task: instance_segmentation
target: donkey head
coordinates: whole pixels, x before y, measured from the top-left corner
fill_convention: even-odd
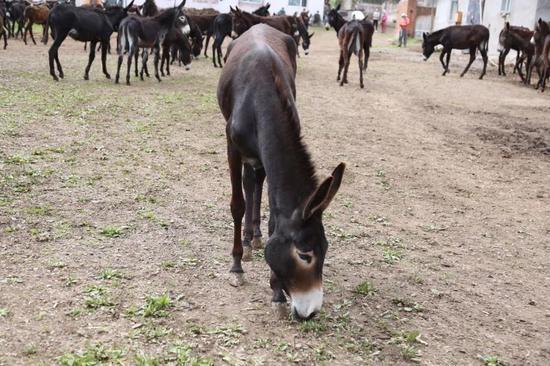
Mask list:
[[[338,12],[340,9],[341,4],[337,4],[339,5],[337,7],[330,10],[327,15],[327,23],[325,26],[326,30],[329,30],[331,26],[335,29],[337,25],[337,21],[340,16]]]
[[[424,32],[423,35],[422,49],[423,51],[424,61],[427,61],[432,54],[433,54],[435,47],[438,43],[438,41],[431,38],[429,33]]]
[[[322,213],[326,209],[337,192],[341,183],[345,167],[345,163],[340,163],[330,177],[326,178],[308,198],[295,210],[290,218],[278,218],[273,232],[269,239],[265,249],[265,259],[284,290],[290,296],[292,313],[299,319],[308,319],[314,316],[321,308],[323,300],[322,273],[324,261],[328,245],[322,221]]]
[[[246,19],[246,14],[241,11],[238,7],[234,8],[230,7],[231,14],[233,15],[232,34],[232,38],[236,38],[249,29],[251,25],[247,18]]]
[[[132,6],[134,2],[134,0],[132,0],[127,6],[123,8],[119,6],[114,6],[105,8],[105,13],[112,25],[114,30],[117,31],[120,24],[123,19],[127,17],[128,13],[128,11]]]

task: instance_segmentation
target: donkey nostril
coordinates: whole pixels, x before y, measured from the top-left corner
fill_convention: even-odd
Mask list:
[[[296,320],[301,321],[305,321],[310,320],[315,317],[315,315],[319,312],[315,311],[311,313],[307,316],[302,316],[298,313],[296,309],[293,309],[293,315]]]

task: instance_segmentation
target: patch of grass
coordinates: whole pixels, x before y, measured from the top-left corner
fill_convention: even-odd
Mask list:
[[[67,266],[66,263],[65,263],[61,261],[56,261],[58,262],[53,262],[48,265],[48,268],[51,269],[61,269],[66,267]]]
[[[135,365],[136,366],[160,366],[161,364],[159,359],[155,357],[151,356],[148,356],[142,353],[138,354],[136,354],[134,359]]]
[[[239,342],[239,338],[241,335],[246,333],[246,329],[242,326],[238,324],[229,325],[218,327],[207,330],[207,334],[213,335],[217,335],[222,344],[226,347],[232,347],[236,346]]]
[[[329,351],[325,345],[322,345],[314,349],[315,356],[316,360],[320,362],[327,361],[334,359],[335,357],[333,353]]]
[[[114,306],[114,304],[109,298],[106,289],[100,286],[94,286],[96,285],[85,288],[86,297],[85,300],[85,305],[87,308],[96,309],[102,307],[107,307]]]
[[[0,317],[7,317],[10,313],[10,311],[6,308],[0,308]]]
[[[142,312],[144,317],[167,317],[169,314],[168,310],[173,306],[172,302],[168,294],[164,294],[157,296],[148,296],[146,299],[146,303],[144,307]]]
[[[322,312],[318,317],[309,320],[303,321],[299,323],[299,330],[304,333],[314,333],[319,334],[327,331],[328,327],[327,323],[326,318]]]
[[[30,159],[26,158],[16,155],[12,155],[3,160],[5,164],[21,165],[26,164],[30,162]]]
[[[78,279],[74,277],[70,276],[69,275],[65,281],[65,286],[67,287],[71,287],[77,284],[78,283]]]
[[[498,358],[497,356],[480,356],[480,359],[483,361],[484,365],[485,366],[507,366],[507,363],[506,363]]]
[[[170,261],[165,261],[161,262],[161,268],[166,269],[164,270],[174,268],[176,267],[176,262],[169,260]]]
[[[101,229],[100,234],[109,238],[117,238],[122,236],[123,234],[124,229],[125,228],[112,225],[108,225]]]
[[[46,206],[36,206],[32,207],[28,207],[26,210],[27,213],[31,215],[44,216],[51,214],[51,208],[50,208]]]
[[[147,324],[149,325],[139,328],[134,335],[135,336],[141,335],[149,342],[165,337],[172,333],[172,329],[157,325],[151,324]]]
[[[38,351],[35,345],[33,344],[32,344],[25,346],[25,347],[22,353],[23,353],[23,355],[28,357],[33,355],[37,354]]]
[[[92,366],[115,365],[123,365],[121,360],[125,353],[125,352],[119,349],[109,349],[100,344],[97,345],[89,346],[83,352],[67,353],[59,358],[59,366]]]
[[[421,361],[420,356],[421,358],[421,351],[416,348],[415,346],[411,345],[405,345],[401,350],[401,354],[404,359],[408,361],[416,362],[420,362]]]
[[[120,271],[112,269],[104,269],[100,274],[100,278],[104,280],[122,279],[125,277],[124,276]]]
[[[392,298],[392,303],[400,308],[400,310],[407,312],[420,312],[424,311],[424,310],[420,304],[400,298],[394,298],[393,300]]]
[[[356,286],[354,290],[355,293],[362,295],[371,295],[375,293],[377,291],[372,284],[368,281],[364,281]]]
[[[193,356],[192,351],[192,347],[189,345],[180,343],[173,345],[169,348],[169,353],[175,357],[176,366],[212,366],[215,364],[211,359]]]
[[[401,260],[403,256],[402,252],[398,250],[390,248],[386,248],[383,252],[383,256],[384,262],[388,263],[389,264],[393,264]]]

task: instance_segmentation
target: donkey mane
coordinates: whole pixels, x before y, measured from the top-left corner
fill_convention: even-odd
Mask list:
[[[431,40],[435,40],[438,39],[445,30],[447,28],[443,28],[443,29],[438,30],[428,34],[427,37],[427,38]]]
[[[175,13],[177,8],[173,7],[175,8],[170,8],[160,12],[160,13],[152,17],[154,19],[162,23],[163,22],[170,19],[170,18],[174,16]]]
[[[316,174],[315,168],[312,162],[311,157],[306,145],[304,144],[298,114],[293,102],[294,97],[288,93],[284,79],[277,73],[275,71],[278,65],[274,65],[272,75],[282,109],[288,123],[284,131],[291,142],[293,147],[296,149],[294,157],[304,171],[304,175],[310,179],[311,188],[314,189],[318,184],[318,178]]]

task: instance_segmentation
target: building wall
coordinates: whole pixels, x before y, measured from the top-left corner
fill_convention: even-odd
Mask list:
[[[550,19],[550,0],[538,0],[537,8],[536,10],[535,17],[535,21],[538,21],[539,18],[542,18],[544,20],[549,21]]]
[[[284,6],[287,15],[292,15],[296,12],[300,12],[305,8],[301,6],[302,1],[307,1],[306,7],[313,16],[318,10],[321,17],[323,16],[324,4],[324,0],[250,0],[246,1],[232,0],[187,0],[186,3],[185,8],[194,8],[198,9],[211,8],[217,10],[221,13],[228,13],[230,9],[230,6],[235,7],[237,6],[241,9],[247,11],[252,11],[269,2],[271,4],[270,11],[272,14],[277,12]],[[169,8],[180,3],[183,0],[158,0],[154,0],[159,8]],[[145,0],[135,0],[134,4],[139,5],[143,4]],[[124,6],[132,0],[122,0]],[[301,5],[289,5],[289,2],[294,3],[298,3]],[[79,5],[82,0],[76,0],[76,4]]]
[[[436,13],[434,23],[434,30],[438,30],[455,24],[455,14],[451,14],[451,10],[452,0],[439,0],[437,3]],[[458,11],[463,12],[463,21],[467,20],[469,16],[467,16],[469,4],[469,0],[458,0]]]

